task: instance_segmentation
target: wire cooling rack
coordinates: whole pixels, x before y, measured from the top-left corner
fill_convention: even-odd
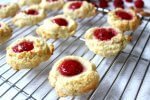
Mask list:
[[[11,22],[11,18],[2,19],[0,20],[7,23],[14,29],[13,36],[6,42],[0,46],[0,92],[1,100],[26,100],[24,99],[33,100],[56,100],[61,99],[66,100],[88,100],[86,99],[95,100],[116,100],[120,99],[125,100],[131,100],[135,99],[140,100],[148,100],[150,97],[150,68],[149,70],[150,64],[150,19],[146,20],[148,21],[143,20],[141,25],[133,32],[128,32],[124,33],[130,35],[134,38],[127,46],[127,47],[116,56],[111,58],[104,58],[100,56],[96,55],[90,51],[89,51],[84,42],[84,41],[80,40],[84,34],[86,30],[92,27],[97,26],[108,26],[107,21],[107,15],[100,13],[94,17],[81,20],[77,20],[79,26],[75,36],[66,39],[62,39],[54,40],[51,39],[46,42],[53,43],[55,47],[55,51],[51,58],[47,61],[41,64],[37,68],[31,69],[26,69],[18,71],[13,70],[6,62],[6,56],[5,58],[6,51],[6,47],[18,38],[23,37],[30,35],[37,36],[35,30],[41,23],[38,24],[31,27],[19,28],[15,27]],[[67,55],[75,55],[80,56],[87,59],[96,64],[97,70],[101,77],[101,80],[97,89],[81,96],[72,96],[60,98],[57,96],[56,92],[50,85],[48,81],[48,74],[51,69],[53,64],[59,59]],[[48,17],[63,13],[60,11],[53,11],[48,14]]]

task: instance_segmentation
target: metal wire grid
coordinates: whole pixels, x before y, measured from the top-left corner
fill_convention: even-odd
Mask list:
[[[49,85],[47,77],[52,65],[56,61],[60,58],[67,55],[77,55],[87,59],[93,62],[97,65],[97,70],[101,76],[101,80],[97,89],[86,94],[81,96],[71,97],[67,97],[63,99],[76,99],[84,100],[88,99],[95,100],[109,99],[113,100],[122,99],[144,99],[150,97],[149,92],[150,86],[146,84],[149,80],[146,76],[147,76],[149,72],[150,58],[144,55],[146,51],[149,51],[149,44],[150,46],[149,40],[150,34],[149,30],[150,26],[149,25],[149,21],[143,21],[142,25],[134,32],[125,33],[131,35],[136,38],[134,38],[132,43],[128,45],[126,49],[118,54],[116,57],[110,58],[104,58],[94,54],[88,50],[83,41],[79,40],[87,29],[94,26],[100,26],[107,25],[106,21],[107,17],[106,15],[99,14],[92,18],[82,20],[78,20],[80,24],[77,32],[75,37],[71,37],[64,40],[61,39],[57,40],[51,40],[47,41],[48,43],[52,42],[55,46],[55,52],[51,59],[44,63],[43,63],[38,67],[34,69],[26,70],[22,70],[18,72],[10,68],[10,66],[6,64],[5,57],[5,48],[12,42],[16,39],[23,36],[32,35],[36,36],[35,30],[41,23],[32,27],[28,27],[21,29],[14,27],[10,22],[10,18],[2,20],[3,21],[10,24],[14,29],[14,33],[11,39],[5,43],[0,47],[0,94],[2,99],[13,99],[18,100],[25,99],[29,99],[33,100],[38,99],[38,100],[43,99],[47,100],[48,99],[53,100],[58,99],[62,99],[58,97],[53,88]],[[49,13],[49,17],[50,16],[58,14],[58,12],[53,11],[55,12]],[[143,45],[139,43],[144,40]],[[143,89],[145,90],[143,93]]]

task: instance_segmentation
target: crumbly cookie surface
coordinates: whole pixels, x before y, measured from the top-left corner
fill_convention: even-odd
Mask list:
[[[38,23],[43,20],[46,16],[46,13],[44,9],[41,9],[38,5],[34,5],[30,7],[23,11],[21,11],[17,14],[16,15],[12,20],[12,21],[14,24],[15,25],[19,27],[30,26],[30,25],[34,25]],[[30,10],[34,10],[38,12],[38,14],[37,15],[27,14],[26,12]]]
[[[0,45],[9,39],[12,35],[12,28],[7,25],[6,23],[2,22],[0,22]]]
[[[18,11],[20,9],[18,4],[16,3],[12,3],[5,5],[1,5],[0,10],[0,18],[4,18],[11,17],[15,16],[15,15]]]
[[[100,55],[104,57],[109,57],[114,56],[119,53],[123,48],[124,50],[124,48],[130,40],[130,37],[126,35],[123,34],[119,29],[113,28],[116,32],[117,32],[116,36],[112,37],[110,40],[104,41],[103,41],[96,39],[95,38],[93,35],[94,31],[100,27],[92,27],[94,28],[89,28],[91,29],[87,30],[84,36],[85,40],[85,42],[88,48],[96,54]],[[113,27],[102,27],[105,28],[111,28]]]
[[[69,2],[68,2],[64,5],[63,10],[64,14],[73,18],[73,19],[80,18],[84,18],[94,16],[96,13],[96,9],[93,4],[89,3],[86,1],[71,1]],[[68,7],[73,3],[75,3],[76,2],[82,2],[82,4],[80,8],[73,10]]]
[[[46,10],[57,10],[62,8],[64,4],[64,0],[60,0],[52,1],[54,0],[50,1],[46,0],[42,0],[40,4],[40,7]]]
[[[20,6],[29,5],[39,4],[41,1],[42,0],[18,0]]]
[[[81,57],[73,56],[67,56],[59,60],[53,65],[52,69],[49,74],[49,81],[52,86],[55,87],[56,90],[59,96],[68,96],[81,95],[81,94],[89,92],[91,90],[95,89],[97,87],[99,80],[99,76],[96,70],[96,66],[92,63],[86,60]],[[67,59],[71,59],[79,61],[85,68],[85,70],[81,73],[77,75],[68,77],[61,74],[58,70],[59,65],[65,60]]]
[[[52,44],[48,45],[44,39],[43,41],[43,39],[31,36],[27,36],[29,37],[22,38],[17,40],[8,47],[7,46],[6,60],[9,65],[14,69],[17,70],[31,68],[37,67],[40,63],[45,61],[48,60],[53,53],[54,49],[54,46]],[[33,42],[34,47],[33,49],[29,51],[25,51],[18,53],[14,52],[13,47],[14,47],[20,43],[26,41],[28,41]]]
[[[118,28],[123,31],[127,31],[134,30],[139,26],[141,22],[139,17],[137,15],[135,11],[131,9],[127,10],[124,10],[120,8],[118,8],[114,10],[109,12],[108,15],[108,19],[107,20],[110,25],[114,27]],[[133,18],[130,20],[124,20],[118,17],[115,13],[117,11],[125,11],[131,14]]]
[[[45,20],[44,23],[44,24],[37,28],[36,33],[46,39],[50,39],[51,38],[55,39],[60,38],[66,38],[73,35],[76,31],[77,27],[77,23],[72,19],[71,18],[64,15],[59,15],[52,17]],[[60,26],[57,24],[52,22],[53,19],[57,19],[55,18],[61,18],[65,19],[68,23],[68,25],[66,26]]]

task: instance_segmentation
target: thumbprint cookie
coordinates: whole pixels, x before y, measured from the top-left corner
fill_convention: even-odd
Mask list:
[[[63,10],[64,14],[73,18],[73,19],[80,18],[84,18],[94,16],[96,14],[96,10],[95,6],[91,3],[89,3],[86,1],[72,1],[68,2],[64,5]]]
[[[11,17],[15,16],[19,9],[20,9],[18,5],[19,4],[13,3],[9,3],[11,4],[0,4],[0,18],[4,18]]]
[[[37,28],[36,33],[44,38],[48,39],[53,38],[53,39],[62,38],[66,38],[73,35],[75,32],[77,28],[77,23],[72,19],[71,18],[64,15],[59,15],[52,17],[45,20],[44,23],[44,24]]]
[[[81,57],[75,56],[68,56],[64,57],[59,60],[53,65],[52,69],[49,74],[49,81],[52,86],[56,89],[56,91],[60,97],[67,96],[71,96],[80,95],[88,92],[95,89],[98,85],[99,81],[99,76],[97,70],[96,72],[96,68],[95,64],[92,63]]]
[[[43,39],[31,36],[27,36],[29,37],[21,38],[17,40],[8,47],[7,48],[6,58],[7,62],[13,69],[17,70],[24,69],[28,69],[32,68],[37,67],[40,63],[45,61],[48,60],[53,53],[54,49],[54,46],[52,44],[48,45],[44,39],[43,41]]]
[[[46,14],[45,10],[40,8],[38,5],[33,5],[35,6],[32,6],[28,8],[25,10],[21,11],[17,14],[16,15],[13,19],[12,22],[13,20],[14,25],[19,26],[17,27],[22,27],[27,26],[34,25],[38,23],[43,20],[46,16]]]
[[[58,10],[62,8],[64,4],[64,0],[42,0],[40,4],[40,7],[46,10]]]
[[[126,45],[130,40],[131,39],[130,36],[125,35],[118,29],[110,27],[93,27],[86,31],[85,36],[84,34],[85,42],[88,48],[96,54],[100,55],[104,57],[110,57],[115,55],[119,53]]]
[[[12,35],[12,28],[7,25],[6,23],[2,22],[0,22],[0,45],[9,39]]]
[[[114,10],[109,12],[108,15],[108,23],[112,26],[118,28],[123,31],[127,31],[134,30],[139,26],[141,22],[139,17],[134,10],[130,9],[129,10],[125,10],[120,8],[118,8]]]
[[[29,5],[39,4],[41,1],[42,0],[18,0],[20,6]]]

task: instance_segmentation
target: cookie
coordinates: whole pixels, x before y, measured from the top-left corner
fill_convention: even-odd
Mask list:
[[[15,25],[19,27],[29,26],[34,25],[38,23],[44,19],[46,17],[46,13],[44,9],[42,9],[37,5],[33,5],[35,6],[32,6],[28,8],[25,10],[21,11],[17,14],[16,15],[12,20],[12,21],[14,24]]]
[[[12,28],[7,25],[6,23],[2,22],[0,22],[0,45],[9,39],[12,35]]]
[[[86,1],[71,1],[69,2],[68,2],[64,5],[63,10],[64,14],[68,16],[69,16],[74,19],[81,18],[85,18],[93,16],[96,14],[96,9],[94,5],[90,3],[89,3]]]
[[[29,5],[39,4],[41,1],[42,0],[18,0],[20,6]]]
[[[0,6],[0,18],[4,18],[11,17],[15,16],[19,9],[20,9],[17,3],[12,3],[8,4],[4,5],[5,4],[1,5]]]
[[[124,48],[130,40],[131,38],[129,36],[125,35],[118,29],[111,27],[93,27],[86,31],[85,36],[84,34],[85,42],[86,44],[89,49],[90,50],[96,54],[100,55],[104,57],[109,57],[117,55],[120,51],[124,49]]]
[[[114,27],[118,28],[123,31],[127,31],[134,30],[139,26],[141,22],[139,16],[137,16],[136,12],[134,10],[128,9],[130,10],[126,10],[119,8],[118,8],[114,10],[109,12],[108,15],[108,20],[107,20],[110,25]]]
[[[53,17],[52,17],[45,20],[43,25],[39,26],[36,31],[36,33],[46,39],[50,39],[50,38],[54,39],[61,38],[68,38],[68,37],[73,35],[76,31],[77,27],[77,23],[72,19],[71,18],[64,15],[58,15]]]
[[[40,7],[44,9],[49,11],[50,10],[58,10],[62,8],[64,4],[64,0],[42,0],[40,4]]]
[[[25,69],[30,69],[36,67],[41,63],[49,59],[53,53],[54,49],[54,46],[52,44],[48,45],[44,39],[43,41],[43,39],[31,36],[29,36],[27,37],[21,38],[17,40],[8,47],[7,46],[6,60],[9,65],[14,69],[16,70]]]
[[[49,81],[52,86],[56,89],[56,91],[60,97],[67,96],[71,96],[80,95],[88,92],[95,89],[98,85],[99,81],[99,76],[97,70],[96,72],[96,68],[95,64],[92,63],[85,59],[81,57],[75,56],[67,56],[65,57],[64,57],[59,60],[53,65],[52,69],[49,74]]]

